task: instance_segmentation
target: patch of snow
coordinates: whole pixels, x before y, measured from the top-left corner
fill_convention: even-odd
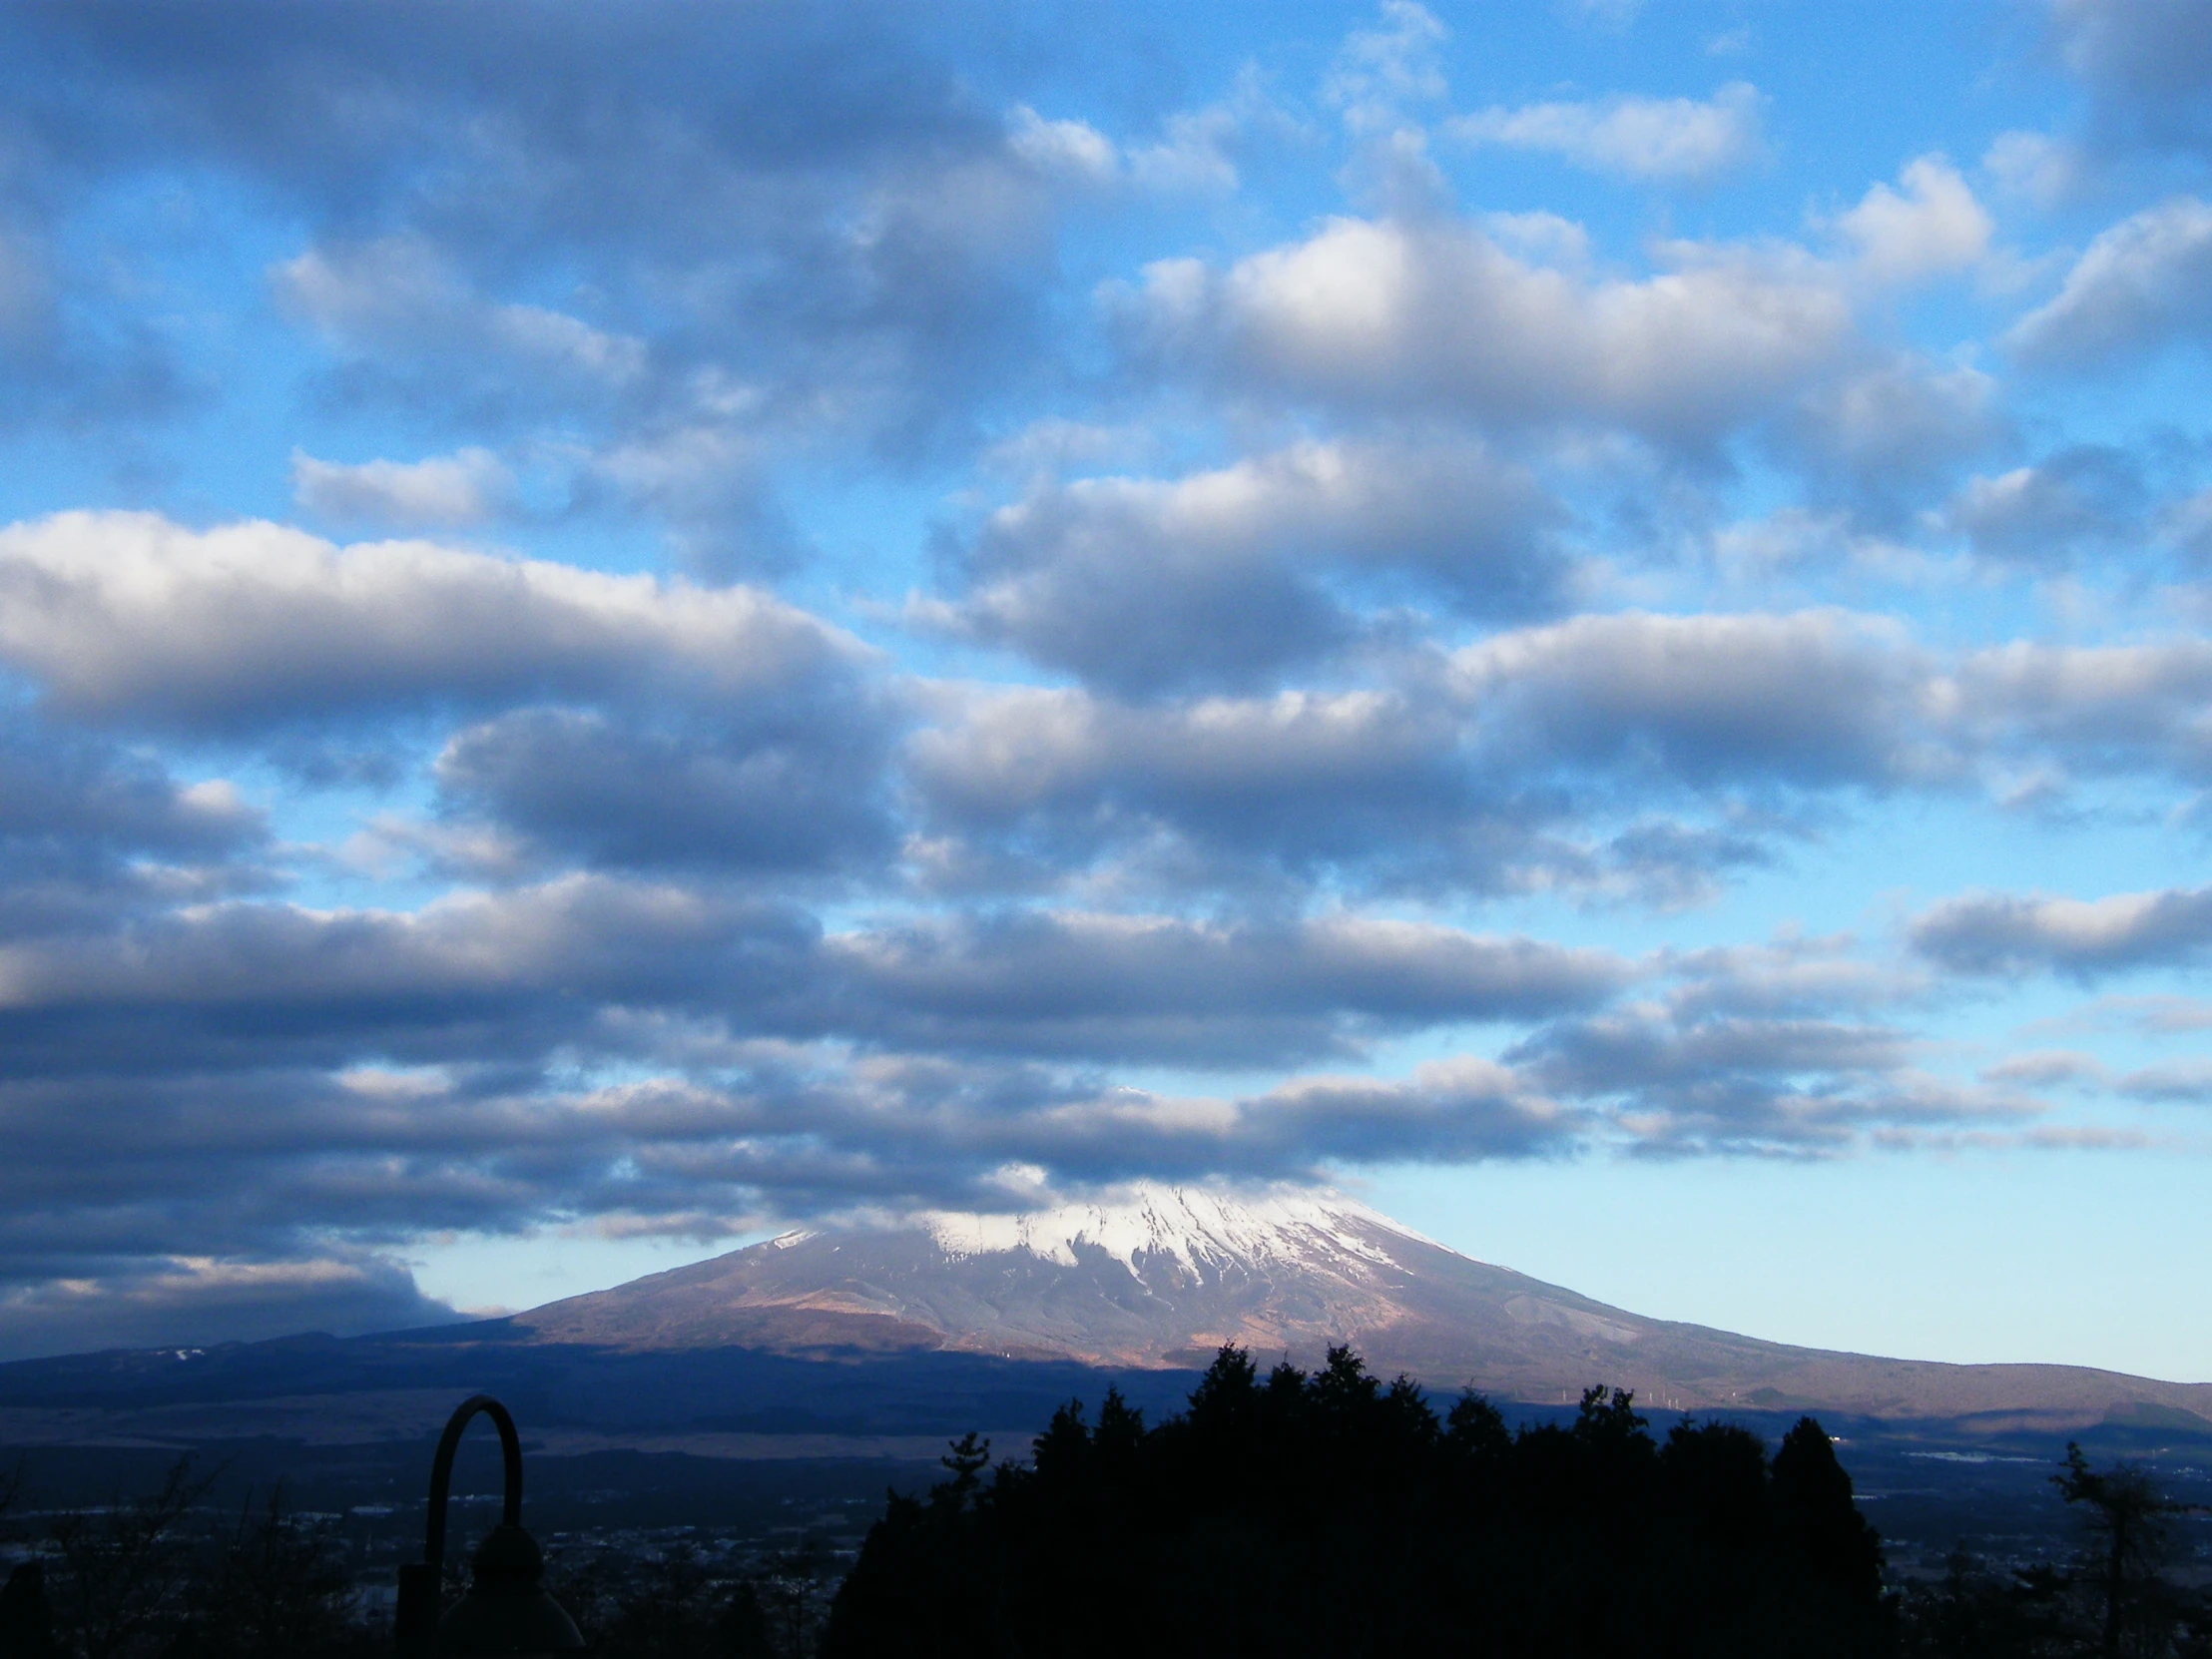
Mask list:
[[[1327,1189],[1232,1194],[1209,1188],[1139,1182],[1092,1201],[1010,1216],[930,1211],[914,1218],[951,1258],[1022,1252],[1063,1265],[1075,1265],[1078,1244],[1096,1247],[1138,1275],[1138,1258],[1170,1258],[1195,1274],[1203,1262],[1218,1265],[1310,1261],[1318,1255],[1386,1265],[1392,1259],[1360,1231],[1371,1228],[1425,1244],[1431,1242],[1361,1204]]]

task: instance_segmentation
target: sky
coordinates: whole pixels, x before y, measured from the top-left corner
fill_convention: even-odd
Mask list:
[[[2211,1379],[2212,835],[2212,11],[2187,0],[1797,6],[1755,3],[864,5],[17,1],[0,15],[0,1357],[401,1326],[546,1302],[827,1219],[1022,1209],[1143,1180],[1343,1189],[1453,1247],[1636,1310],[1793,1342],[1936,1359],[2059,1361]]]

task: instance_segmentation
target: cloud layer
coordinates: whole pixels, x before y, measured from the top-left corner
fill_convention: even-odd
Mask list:
[[[2212,783],[2212,465],[2189,389],[2208,336],[2205,50],[2192,10],[2055,0],[2031,20],[2079,107],[2061,123],[2022,67],[1940,60],[1977,88],[1928,134],[1850,131],[1739,35],[1712,43],[1631,8],[1467,36],[1409,0],[1296,25],[1263,52],[1232,17],[1146,11],[1082,20],[1080,50],[1003,7],[444,5],[319,9],[231,0],[183,17],[101,2],[4,16],[0,23],[0,1353],[437,1318],[400,1262],[449,1235],[722,1238],[851,1207],[1009,1208],[1128,1178],[1301,1181],[1497,1160],[1801,1159],[2187,1139],[2206,1089],[2182,1023],[2087,1014],[2052,1048],[2052,997],[2185,998],[2212,912],[2193,858]],[[1885,58],[1968,50],[1900,14],[1861,31]]]

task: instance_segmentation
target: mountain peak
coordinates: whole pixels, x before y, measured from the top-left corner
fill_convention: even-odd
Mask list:
[[[1390,1260],[1372,1238],[1376,1230],[1427,1244],[1420,1236],[1342,1194],[1323,1189],[1283,1189],[1238,1193],[1215,1188],[1138,1182],[1089,1200],[1018,1214],[927,1212],[913,1218],[951,1259],[1021,1252],[1068,1268],[1077,1265],[1079,1245],[1097,1249],[1142,1279],[1146,1262],[1170,1259],[1194,1276],[1206,1268],[1335,1259],[1383,1264]]]

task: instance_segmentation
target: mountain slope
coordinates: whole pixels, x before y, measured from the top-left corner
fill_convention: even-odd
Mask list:
[[[532,1341],[642,1351],[740,1347],[789,1356],[946,1351],[1124,1367],[1202,1366],[1224,1342],[1310,1366],[1330,1344],[1349,1342],[1378,1370],[1528,1401],[1568,1400],[1593,1382],[1635,1388],[1642,1403],[1668,1409],[1817,1407],[1883,1417],[1979,1417],[2031,1426],[2102,1420],[2212,1422],[2212,1384],[2175,1384],[2068,1366],[1945,1366],[1801,1349],[1635,1315],[1448,1250],[1335,1194],[1234,1198],[1203,1190],[1142,1185],[1113,1202],[1007,1217],[930,1214],[883,1226],[801,1233],[515,1317],[515,1329]]]

